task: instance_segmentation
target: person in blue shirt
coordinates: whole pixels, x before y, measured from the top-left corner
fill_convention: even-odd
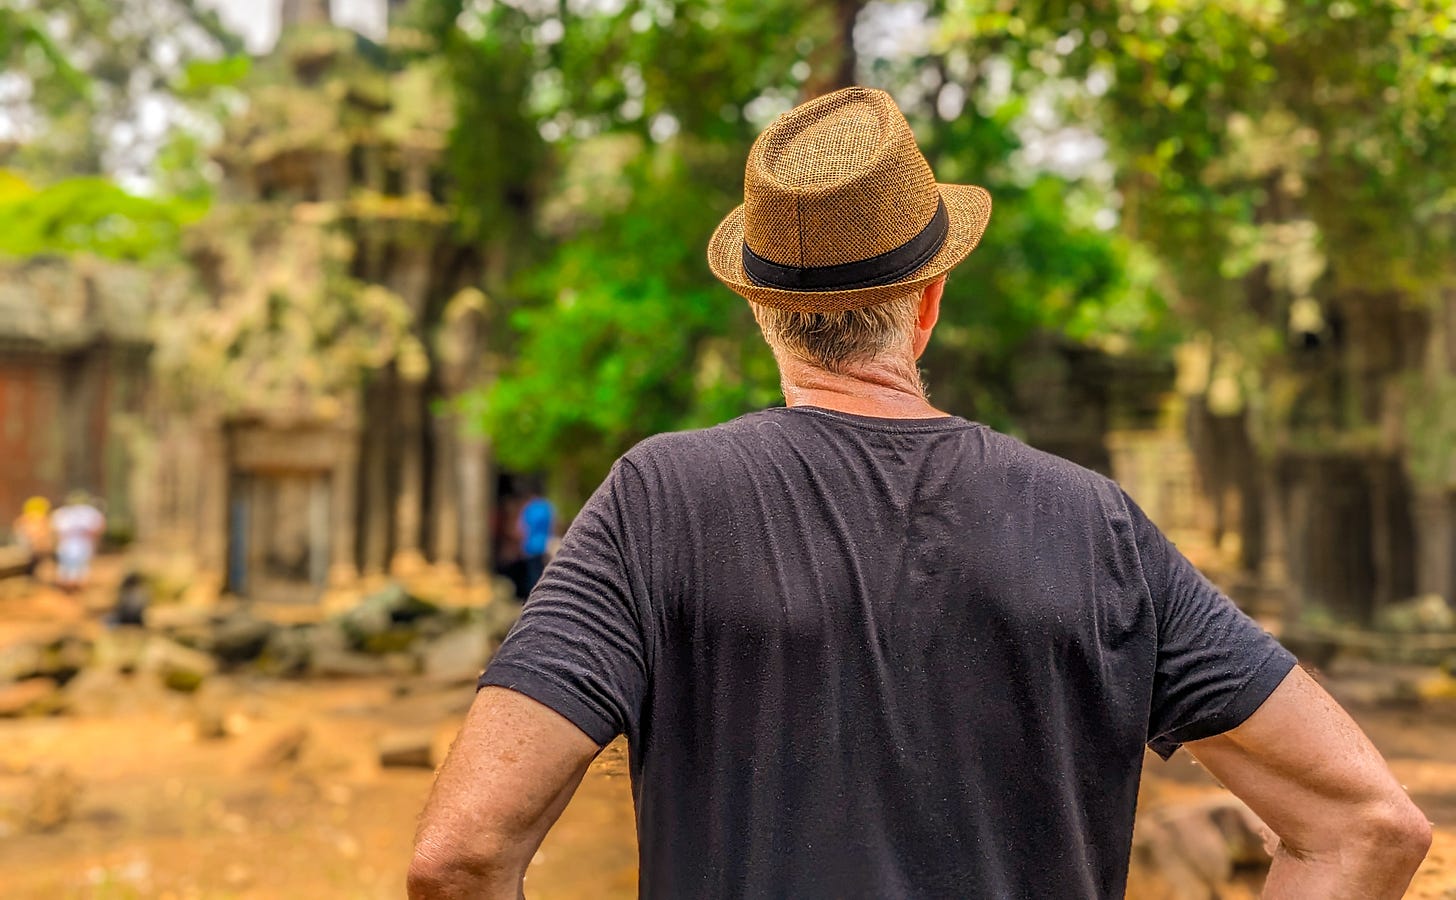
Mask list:
[[[539,489],[533,486],[518,518],[517,531],[521,544],[525,572],[522,585],[523,598],[527,596],[540,578],[545,568],[549,543],[552,536],[554,523],[554,510],[550,502],[540,494]]]

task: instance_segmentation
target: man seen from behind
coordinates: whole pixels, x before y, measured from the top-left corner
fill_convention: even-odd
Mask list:
[[[1356,724],[1300,669],[1291,655],[1208,583],[1112,481],[931,406],[916,367],[937,322],[945,275],[974,249],[990,219],[991,199],[980,187],[937,184],[902,115],[884,92],[852,87],[811,101],[778,118],[756,141],[746,164],[745,203],[724,220],[708,247],[712,272],[748,301],[779,364],[786,403],[709,429],[650,437],[622,457],[576,519],[490,668],[423,814],[408,882],[411,898],[519,898],[527,864],[601,747],[622,733],[629,739],[643,898],[1119,898],[1125,891],[1136,796],[1146,746],[1166,757],[1184,746],[1279,835],[1266,897],[1398,899],[1428,847],[1430,828]]]

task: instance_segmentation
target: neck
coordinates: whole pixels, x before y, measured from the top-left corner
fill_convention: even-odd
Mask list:
[[[851,372],[841,374],[826,371],[789,358],[780,358],[781,383],[787,406],[811,406],[864,416],[887,418],[932,418],[948,415],[929,404],[913,360],[878,360],[863,364]]]

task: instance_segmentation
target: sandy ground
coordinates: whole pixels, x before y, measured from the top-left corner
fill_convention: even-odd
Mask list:
[[[17,829],[0,842],[0,895],[19,898],[98,897],[253,898],[400,897],[414,820],[433,777],[428,769],[383,769],[376,763],[376,741],[386,733],[424,729],[447,741],[469,696],[469,689],[397,696],[397,682],[251,683],[215,679],[194,697],[182,698],[136,686],[140,696],[113,715],[30,719],[0,723],[0,808],[27,809],[39,794],[72,794],[73,809],[66,824],[46,834]],[[622,756],[614,749],[599,760],[561,824],[541,851],[529,881],[533,897],[631,896],[636,882],[630,794]],[[199,737],[200,725],[222,708],[227,736]],[[296,758],[280,758],[296,743]]]
[[[378,741],[389,734],[428,733],[437,746],[449,740],[472,696],[470,685],[428,686],[418,681],[391,679],[298,682],[214,676],[193,696],[170,692],[146,678],[117,676],[81,682],[72,712],[55,717],[0,720],[0,896],[8,898],[400,898],[414,823],[433,776],[426,768],[382,768],[377,761]],[[625,748],[618,744],[604,751],[533,863],[526,884],[531,898],[629,898],[635,896],[636,856]],[[1408,897],[1456,899],[1456,701],[1405,708],[1354,705],[1351,709],[1388,756],[1398,776],[1437,825],[1436,845]],[[1184,754],[1165,764],[1150,756],[1143,795],[1146,806],[1181,802],[1220,790]],[[60,598],[28,603],[23,614],[0,607],[0,642],[84,613]],[[1256,879],[1224,896],[1253,896]]]

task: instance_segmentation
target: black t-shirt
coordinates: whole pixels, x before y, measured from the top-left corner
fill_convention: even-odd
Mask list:
[[[583,509],[481,683],[519,690],[562,714],[600,744],[627,734],[640,846],[640,893],[646,898],[1106,898],[1123,894],[1144,745],[1162,753],[1237,726],[1260,705],[1294,665],[1293,657],[1206,581],[1112,481],[961,418],[879,419],[803,407],[765,410],[707,430],[655,436],[626,453]]]

